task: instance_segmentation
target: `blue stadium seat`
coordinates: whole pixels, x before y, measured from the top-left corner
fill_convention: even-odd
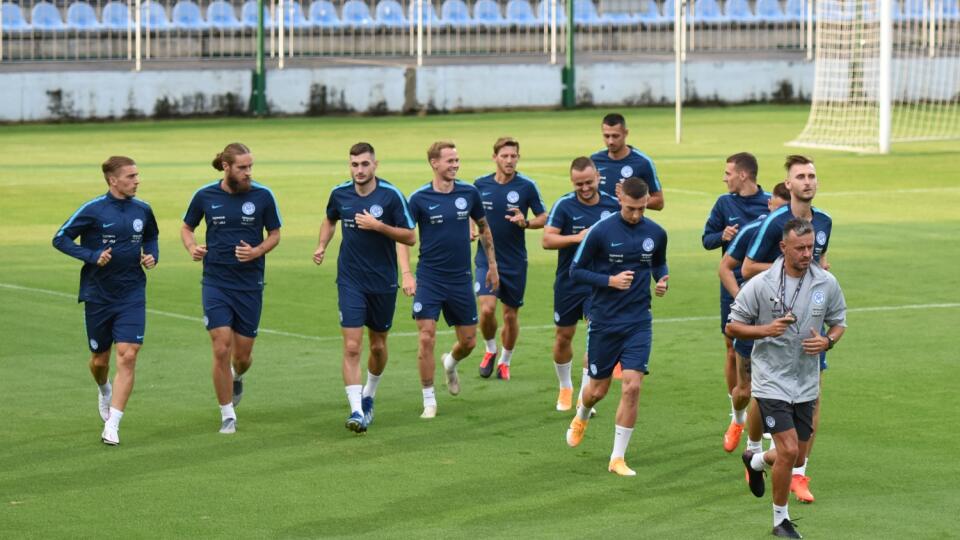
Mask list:
[[[211,28],[222,30],[238,30],[244,27],[238,19],[233,6],[228,2],[224,0],[215,0],[208,5],[206,12],[206,19]]]
[[[174,7],[172,11],[172,24],[177,28],[187,30],[204,30],[209,28],[210,24],[204,20],[199,6],[191,0],[180,0]]]
[[[360,29],[373,28],[374,24],[373,18],[367,5],[363,0],[348,0],[342,5],[341,19],[344,24],[356,29]]]
[[[758,0],[756,6],[756,14],[758,19],[764,22],[773,24],[785,22],[787,20],[780,6],[779,0]]]
[[[124,31],[133,26],[133,21],[129,10],[126,5],[126,2],[112,1],[104,5],[101,12],[101,18],[102,24],[106,29],[118,31]]]
[[[380,0],[377,5],[376,10],[376,25],[389,28],[401,28],[408,27],[409,22],[403,13],[403,9],[396,0]]]
[[[956,21],[960,20],[960,2],[957,0],[945,0],[944,7],[942,12],[945,19],[952,21]]]
[[[35,30],[55,32],[64,31],[66,28],[61,17],[60,11],[51,3],[43,1],[35,4],[31,12],[31,22]]]
[[[31,31],[31,26],[24,17],[22,11],[18,5],[10,3],[2,3],[3,27],[3,32],[20,33]]]
[[[286,29],[292,26],[294,28],[306,28],[311,26],[311,22],[306,19],[303,12],[301,4],[297,1],[285,1],[283,4],[283,23]]]
[[[660,13],[658,5],[655,0],[647,0],[642,4],[646,7],[636,14],[636,18],[641,22],[652,24],[659,23],[664,20],[664,16]]]
[[[662,12],[664,20],[669,22],[673,22],[675,13],[674,12],[675,8],[675,4],[674,0],[665,0]],[[690,10],[690,5],[689,3],[685,5],[687,11],[687,15],[689,18]]]
[[[750,23],[759,22],[760,17],[752,11],[747,0],[727,0],[725,7],[726,16],[733,22],[742,23]]]
[[[66,25],[72,30],[83,32],[93,32],[101,30],[103,26],[97,18],[96,13],[92,6],[88,3],[84,1],[78,1],[71,4],[67,10],[66,21]],[[6,26],[6,20],[3,25]]]
[[[423,24],[435,27],[440,26],[441,22],[431,1],[429,0],[411,0],[408,6],[408,16],[415,26],[417,22],[418,5],[422,5],[422,10]]]
[[[442,23],[450,27],[461,27],[466,28],[471,27],[475,27],[477,23],[470,15],[469,8],[463,0],[444,0],[441,6],[441,15]]]
[[[806,6],[806,1],[814,1],[812,0],[787,0],[784,9],[784,17],[787,22],[798,22],[805,20]]]
[[[550,6],[551,0],[541,0],[538,5],[537,10],[537,18],[541,23],[545,20],[549,20],[550,10]],[[556,13],[556,20],[558,25],[566,24],[566,12],[564,4],[561,0],[557,0]]]
[[[141,23],[142,27],[151,31],[162,31],[169,30],[171,26],[164,6],[152,0],[148,0],[145,2],[141,3]]]
[[[310,6],[309,14],[310,16],[310,23],[314,26],[326,29],[342,28],[345,25],[338,15],[335,6],[328,0],[315,0]]]
[[[474,6],[474,17],[477,23],[488,28],[498,28],[508,26],[507,22],[501,14],[499,4],[493,0],[478,0]]]
[[[241,12],[241,16],[238,24],[250,28],[256,28],[258,25],[258,2],[255,0],[249,0],[242,5]],[[269,28],[275,26],[274,20],[271,15],[270,7],[269,3],[265,3],[264,8],[264,24],[265,28]],[[230,7],[229,16],[235,18],[233,15],[232,7]],[[209,10],[208,17],[209,19]]]
[[[528,0],[509,0],[506,7],[506,19],[508,24],[518,27],[528,27],[540,25],[543,22],[536,16],[532,7]]]
[[[717,0],[696,0],[694,6],[694,23],[719,24],[729,22],[729,19],[722,11]]]
[[[594,26],[602,24],[606,22],[600,17],[592,0],[567,0],[574,1],[574,20],[578,25]]]

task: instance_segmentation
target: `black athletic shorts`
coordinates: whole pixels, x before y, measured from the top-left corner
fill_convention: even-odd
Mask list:
[[[792,404],[785,401],[772,399],[756,398],[763,422],[764,431],[772,434],[794,429],[796,430],[799,441],[808,441],[813,433],[813,418],[816,400]]]

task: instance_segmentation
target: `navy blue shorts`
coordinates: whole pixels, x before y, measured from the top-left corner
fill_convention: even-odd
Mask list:
[[[478,296],[493,295],[506,305],[517,309],[523,305],[526,282],[526,267],[520,272],[510,272],[498,267],[499,280],[499,288],[495,291],[490,290],[486,285],[486,279],[488,268],[477,266],[475,274],[474,290]]]
[[[84,302],[85,322],[89,348],[91,352],[98,353],[109,351],[114,343],[125,343],[142,344],[145,333],[145,302],[110,304]]]
[[[733,340],[735,352],[739,355],[745,359],[751,359],[752,351],[754,340],[744,339],[740,339],[738,338]]]
[[[558,291],[555,287],[554,292],[554,321],[556,326],[561,327],[575,326],[578,322],[586,317],[589,311],[591,292],[580,294],[570,294],[564,291]]]
[[[446,323],[450,326],[467,326],[477,324],[477,312],[476,299],[469,281],[457,283],[445,283],[438,281],[418,278],[413,307],[413,318],[438,320],[442,311]]]
[[[222,327],[229,327],[236,333],[254,339],[257,335],[261,315],[263,290],[238,290],[202,285],[202,301],[204,313],[204,323],[207,330]]]
[[[648,365],[652,343],[652,328],[651,321],[641,323],[625,325],[612,325],[606,326],[592,321],[588,324],[587,339],[587,353],[590,377],[594,379],[605,379],[610,377],[618,361],[624,370],[636,370],[648,375]]]
[[[721,295],[720,304],[720,327],[721,333],[725,333],[725,329],[731,309],[731,305],[735,299],[730,298],[729,295]]]
[[[391,327],[396,304],[397,292],[387,293],[366,293],[348,286],[338,284],[338,302],[340,321],[340,326],[346,328],[357,328],[365,326],[376,332],[387,332]]]

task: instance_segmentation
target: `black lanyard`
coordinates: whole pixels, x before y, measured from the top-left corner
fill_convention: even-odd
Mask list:
[[[787,305],[785,295],[786,282],[785,259],[782,264],[779,296],[780,302],[784,310],[784,316],[789,314],[794,316],[795,322],[799,321],[797,317],[793,312],[793,308],[795,305],[801,289],[805,277],[807,272],[805,271],[800,277],[790,303],[791,304]],[[799,333],[799,328],[797,330]]]

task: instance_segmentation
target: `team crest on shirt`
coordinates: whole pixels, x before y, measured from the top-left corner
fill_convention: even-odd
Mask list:
[[[651,252],[654,250],[655,244],[652,238],[645,238],[642,244],[642,248],[644,251]]]
[[[379,205],[375,204],[370,207],[370,213],[373,217],[378,218],[380,218],[383,214],[383,208]]]
[[[515,191],[510,191],[507,195],[507,202],[516,204],[519,200],[519,194]]]
[[[600,217],[602,219],[604,219],[608,217],[613,213],[607,210],[603,210]]]
[[[826,244],[827,240],[827,236],[825,232],[823,231],[819,231],[816,236],[816,240],[818,244],[822,246]]]
[[[133,226],[133,230],[138,233],[142,231],[143,229],[143,221],[139,218],[134,220],[132,226]]]
[[[253,215],[256,209],[254,202],[245,202],[242,206],[241,211],[246,215]]]
[[[415,313],[419,313],[422,309],[422,304],[419,302],[415,302],[413,305],[413,310]]]
[[[776,423],[774,417],[770,416],[766,416],[765,420],[766,424],[769,428],[773,428],[774,427]]]
[[[823,291],[819,290],[813,292],[812,299],[813,304],[818,305],[822,305],[825,300],[825,295]]]
[[[620,174],[621,173],[621,178],[628,178],[632,177],[634,172],[631,166],[630,165],[626,165],[621,168]]]
[[[457,209],[462,210],[466,209],[468,204],[465,198],[462,197],[458,197],[455,201],[455,205]]]

